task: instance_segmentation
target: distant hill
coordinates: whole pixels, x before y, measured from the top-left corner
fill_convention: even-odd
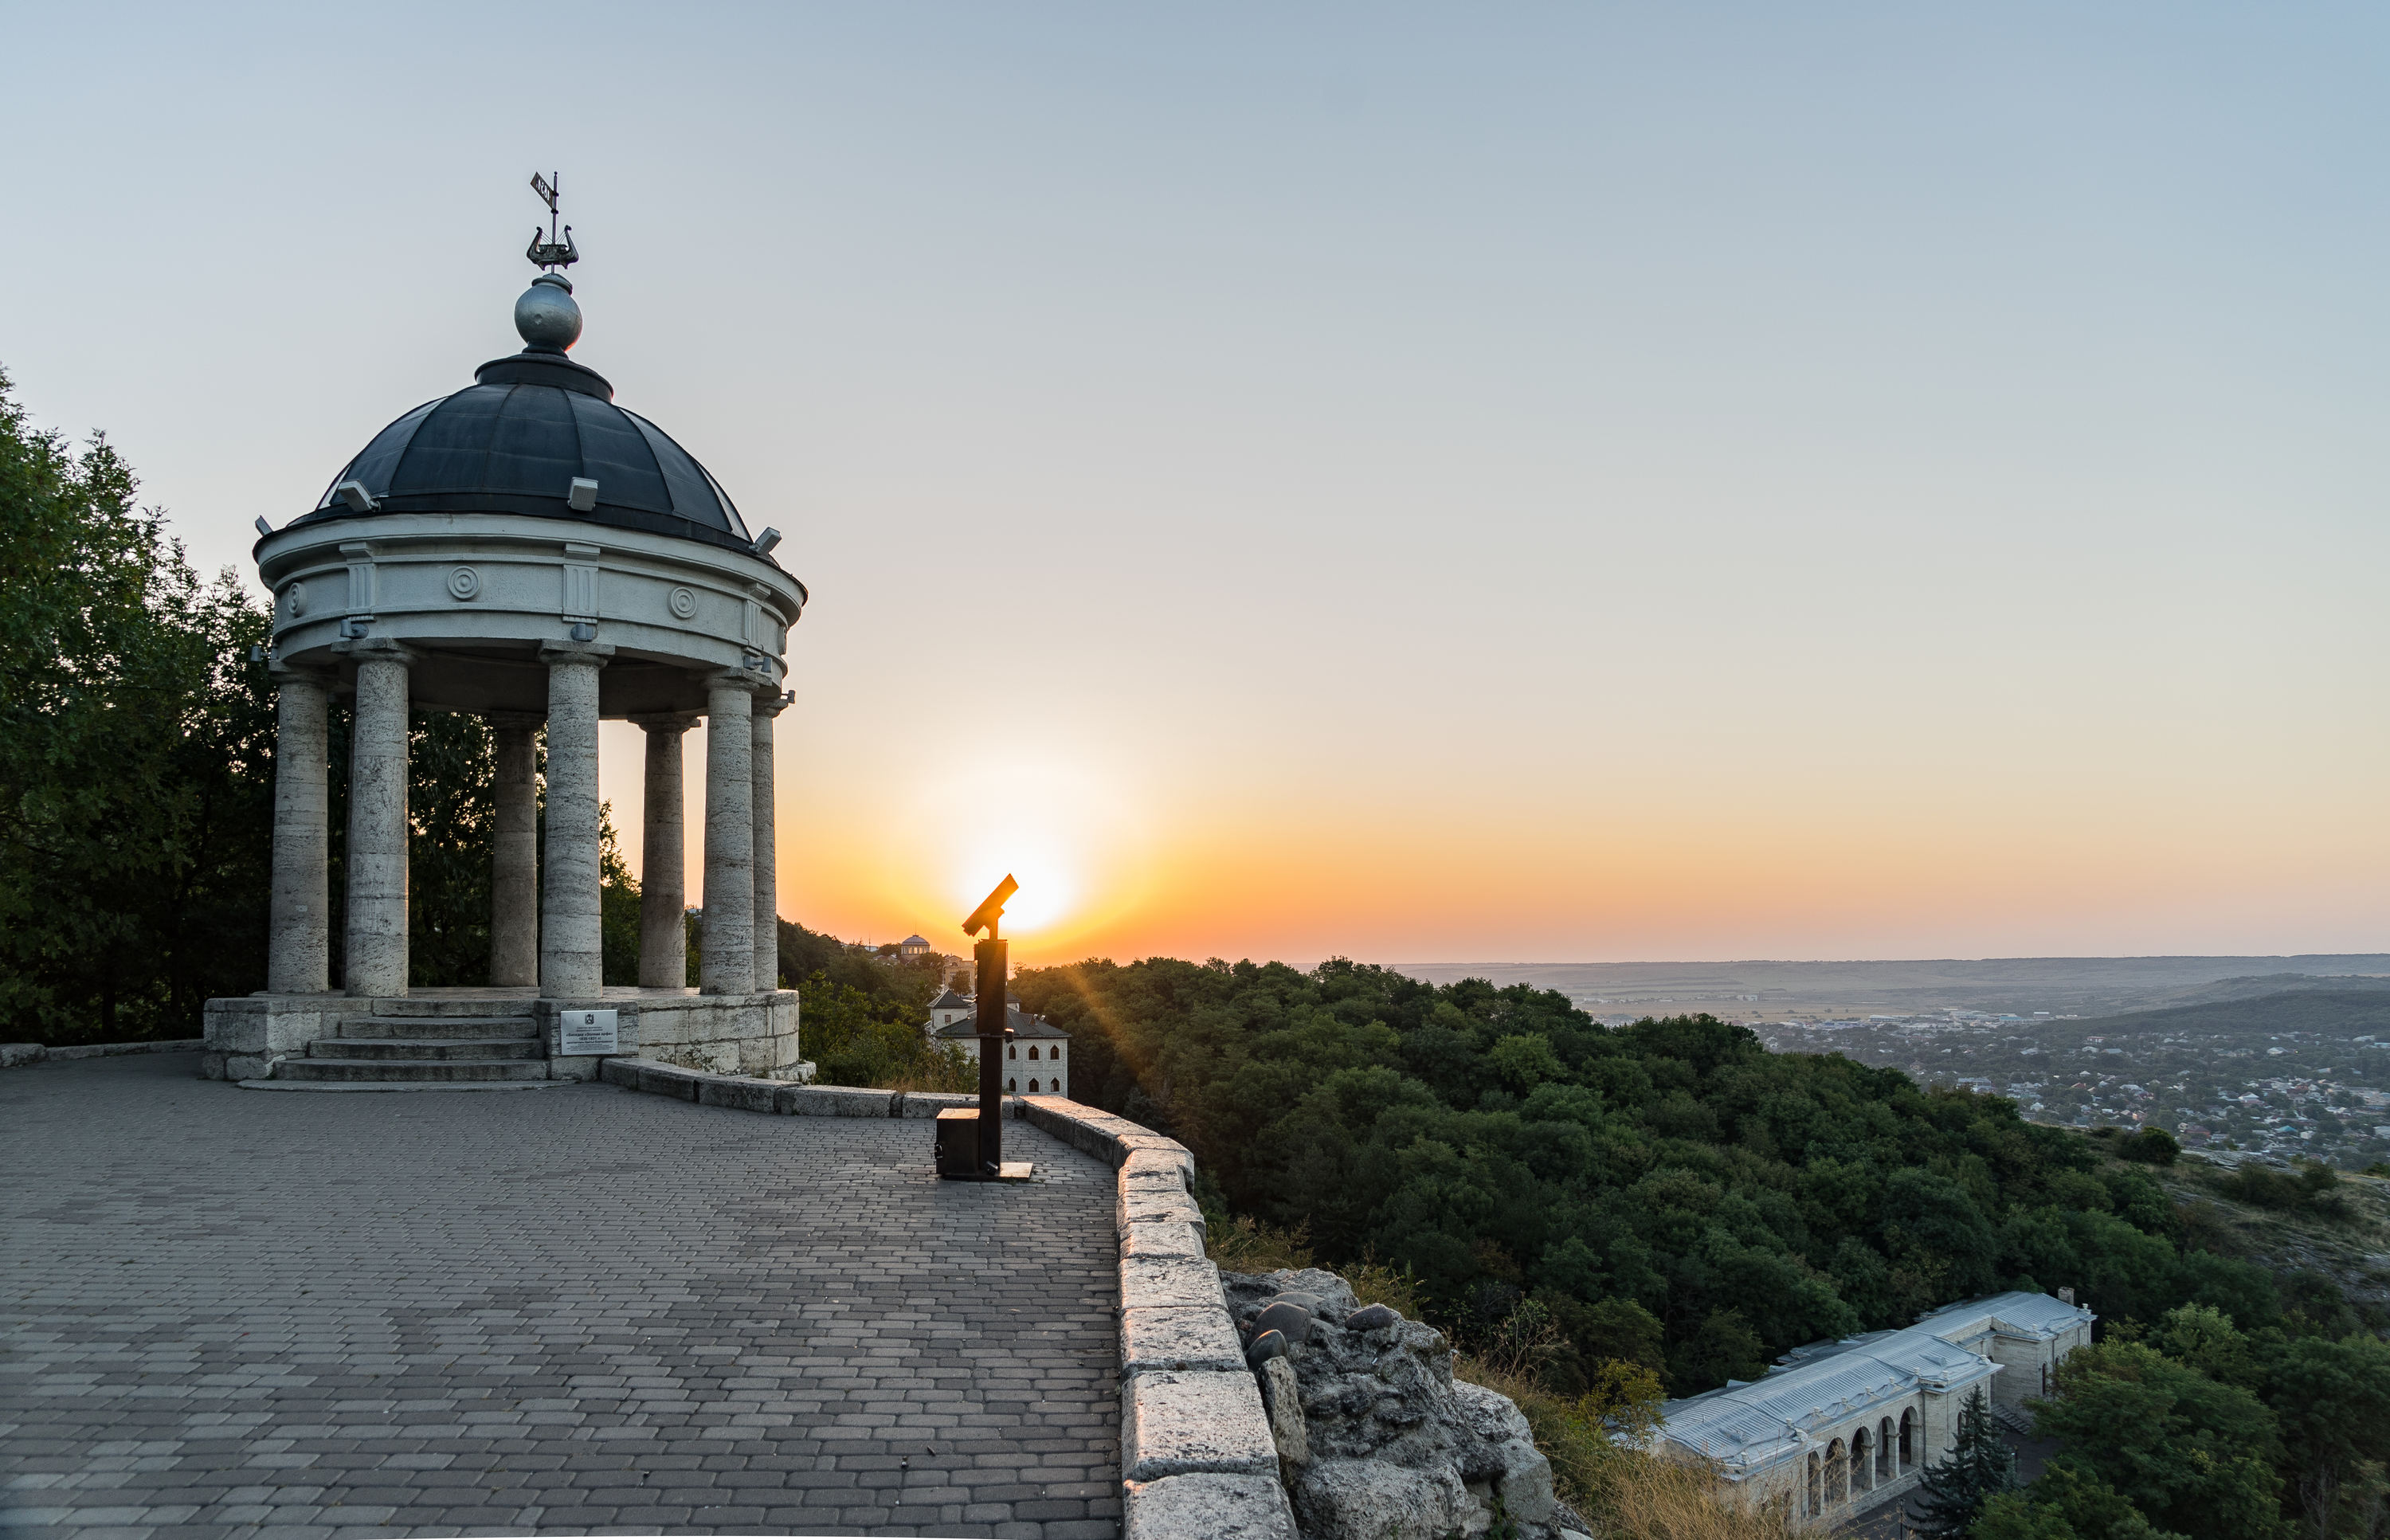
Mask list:
[[[2271,973],[2226,979],[2181,991],[2145,1008],[2159,1009],[2215,1003],[2261,999],[2294,992],[2328,992],[2340,995],[2369,993],[2390,994],[2390,977],[2293,973]]]
[[[1477,977],[1501,986],[1521,983],[1562,991],[1590,1008],[1657,1011],[1824,1009],[1854,1014],[1928,1012],[1958,1007],[2025,1015],[2037,1012],[2101,1015],[2312,987],[2333,989],[2390,987],[2390,953],[2255,956],[2027,957],[1958,959],[1566,963],[1404,963],[1390,966],[1405,975],[1440,985]]]
[[[2317,984],[2357,982],[2365,988],[2295,987],[2248,997],[2229,997],[2192,1004],[2051,1024],[2035,1023],[2038,1034],[2046,1039],[2071,1038],[2078,1043],[2087,1036],[2189,1033],[2223,1035],[2315,1033],[2342,1037],[2367,1033],[2390,1038],[2390,980],[2318,981]]]

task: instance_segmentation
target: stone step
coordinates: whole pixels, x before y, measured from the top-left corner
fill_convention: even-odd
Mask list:
[[[436,1039],[488,1040],[506,1039],[538,1040],[541,1034],[534,1020],[527,1015],[476,1017],[398,1017],[378,1014],[341,1017],[337,1031],[341,1039],[423,1041]]]
[[[448,1019],[530,1016],[536,990],[525,989],[519,994],[469,995],[453,998],[431,995],[356,999],[353,1003],[355,1009],[377,1016],[412,1020]]]
[[[549,1078],[545,1060],[408,1061],[376,1059],[287,1059],[275,1067],[275,1079],[292,1081],[464,1082],[541,1081]]]
[[[373,1059],[393,1061],[450,1061],[536,1059],[544,1058],[543,1045],[536,1037],[451,1038],[344,1038],[319,1040],[310,1044],[310,1057],[322,1059]]]

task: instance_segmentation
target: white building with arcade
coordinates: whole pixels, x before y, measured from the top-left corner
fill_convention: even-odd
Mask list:
[[[1665,1404],[1655,1452],[1708,1460],[1746,1506],[1780,1505],[1799,1528],[1828,1528],[1914,1490],[1923,1469],[1945,1457],[1955,1442],[1959,1414],[1972,1390],[1983,1388],[1998,1418],[2014,1427],[2026,1424],[2028,1404],[2050,1392],[2052,1372],[2075,1348],[2088,1344],[2095,1315],[2065,1299],[2030,1292],[2007,1292],[1953,1304],[1921,1317],[1914,1325],[1795,1349],[1762,1378]]]

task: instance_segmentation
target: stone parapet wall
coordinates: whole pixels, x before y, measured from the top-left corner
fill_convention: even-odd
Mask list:
[[[1124,1493],[1124,1540],[1296,1540],[1296,1525],[1280,1477],[1278,1443],[1230,1315],[1219,1272],[1204,1254],[1205,1221],[1189,1188],[1195,1164],[1185,1146],[1130,1122],[1058,1097],[1009,1096],[1004,1113],[1108,1163],[1116,1171],[1116,1223],[1120,1263],[1121,1472]],[[784,1084],[758,1076],[713,1073],[644,1057],[602,1059],[597,1078],[632,1089],[711,1105],[786,1115],[929,1119],[944,1108],[976,1106],[976,1097]]]
[[[96,1058],[151,1053],[173,1053],[199,1051],[205,1047],[205,1039],[178,1039],[61,1046],[51,1046],[31,1043],[0,1043],[0,1069],[22,1067],[50,1061],[70,1061]]]

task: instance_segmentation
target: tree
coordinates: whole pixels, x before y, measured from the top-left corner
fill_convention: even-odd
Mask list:
[[[273,720],[265,671],[248,653],[267,637],[267,613],[227,571],[205,582],[164,533],[161,514],[137,507],[134,472],[101,436],[78,455],[56,433],[33,430],[0,375],[0,1034],[54,1044],[195,1034],[208,996],[246,993],[263,985],[270,848]]]
[[[2075,1467],[2055,1464],[2028,1489],[1999,1494],[1990,1498],[1969,1534],[1969,1540],[2186,1540],[2180,1534],[2157,1529],[2117,1492]]]
[[[2282,1455],[2274,1414],[2248,1390],[2216,1380],[2144,1342],[2109,1341],[2075,1351],[2057,1370],[2057,1395],[2037,1407],[2037,1431],[2066,1443],[2061,1460],[2114,1489],[2155,1524],[2198,1540],[2265,1540],[2286,1533],[2280,1516],[2281,1480],[2274,1467]],[[2229,1342],[2216,1341],[2212,1324],[2196,1312],[2169,1322],[2162,1336],[2194,1348],[2220,1365],[2229,1360]]]
[[[628,873],[610,818],[610,802],[600,802],[600,904],[602,982],[611,985],[637,985],[643,935],[640,883]]]
[[[1904,1517],[1908,1528],[1914,1534],[1940,1538],[1966,1535],[1991,1499],[2015,1487],[2015,1455],[1998,1435],[1985,1392],[1979,1385],[1971,1391],[1960,1410],[1954,1445],[1947,1458],[1928,1468],[1920,1478],[1921,1494]]]
[[[1740,1309],[1728,1308],[1712,1311],[1696,1333],[1669,1356],[1670,1377],[1681,1395],[1690,1389],[1730,1380],[1754,1380],[1767,1371],[1767,1360],[1763,1343],[1752,1331]]]
[[[2272,1354],[2265,1372],[2267,1399],[2280,1417],[2292,1498],[2317,1536],[2358,1535],[2375,1540],[2383,1534],[2385,1467],[2390,1467],[2390,1344],[2366,1333],[2354,1333],[2337,1341],[2309,1337],[2290,1341]]]
[[[413,713],[409,737],[409,981],[416,987],[484,985],[490,977],[495,817],[495,738],[481,716],[423,709]],[[333,767],[334,778],[346,782],[346,763]]]

